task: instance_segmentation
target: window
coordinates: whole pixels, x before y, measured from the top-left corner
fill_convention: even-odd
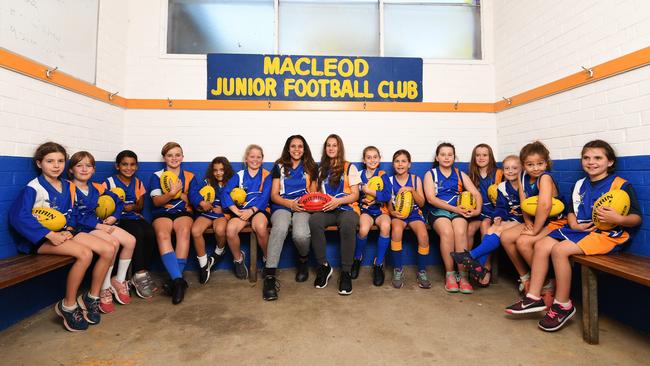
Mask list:
[[[167,53],[174,54],[238,53],[312,55],[377,56],[419,57],[433,59],[482,59],[480,0],[272,0],[168,0]]]

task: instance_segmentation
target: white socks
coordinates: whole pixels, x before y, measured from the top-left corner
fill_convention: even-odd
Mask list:
[[[200,267],[202,267],[206,266],[208,262],[207,258],[207,254],[206,254],[202,256],[197,256],[197,258],[199,262]]]
[[[130,257],[129,259],[119,259],[118,262],[118,266],[117,273],[116,277],[119,282],[124,282],[126,278],[126,275],[131,261]]]
[[[102,290],[108,289],[110,287],[111,283],[111,276],[114,266],[111,265],[108,269],[103,283],[101,289]]]

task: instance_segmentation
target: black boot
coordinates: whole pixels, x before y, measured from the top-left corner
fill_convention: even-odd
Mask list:
[[[172,285],[172,303],[174,304],[178,304],[182,302],[184,298],[185,292],[188,286],[187,282],[182,278],[178,278],[173,280]]]

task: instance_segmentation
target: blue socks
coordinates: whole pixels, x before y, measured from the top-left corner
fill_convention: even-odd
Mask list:
[[[426,259],[427,255],[424,255],[420,253],[418,253],[417,256],[417,261],[418,271],[425,271],[426,269]]]
[[[363,255],[367,242],[367,236],[364,238],[359,237],[357,233],[356,240],[356,244],[354,258],[359,260],[362,259]]]
[[[390,239],[389,237],[385,237],[379,236],[377,244],[377,253],[376,258],[375,265],[382,265],[386,254],[387,249],[390,243]]]
[[[478,260],[483,266],[487,260],[487,256],[492,252],[498,248],[500,244],[500,237],[495,234],[486,234],[483,239],[479,246],[470,251],[470,255],[474,258]]]
[[[182,273],[179,267],[179,262],[174,251],[172,251],[161,255],[161,259],[163,264],[170,276],[172,280],[179,278],[182,278]]]
[[[184,270],[184,269],[187,263],[187,259],[185,258],[178,258],[177,260],[180,273],[181,273],[181,277]]]
[[[391,250],[391,256],[393,264],[393,267],[396,269],[402,269],[402,252],[401,250],[397,251]]]

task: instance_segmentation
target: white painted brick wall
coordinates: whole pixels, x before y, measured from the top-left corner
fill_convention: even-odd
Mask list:
[[[96,158],[102,160],[112,160],[117,152],[121,151],[123,138],[123,110],[34,79],[0,68],[0,126],[4,127],[0,140],[0,155],[13,156],[32,156],[37,146],[42,143],[51,140],[61,143],[72,153],[79,150],[87,150],[93,153]]]
[[[577,158],[584,143],[596,138],[604,139],[612,144],[620,156],[639,155],[647,155],[650,151],[648,147],[650,140],[650,90],[641,88],[650,80],[650,67],[643,67],[624,74],[597,82],[597,87],[584,87],[575,89],[496,114],[497,124],[497,135],[500,157],[517,152],[525,143],[538,139],[546,143],[552,153],[552,158],[560,159]],[[550,111],[542,116],[537,112],[541,108]],[[625,80],[629,84],[621,86],[621,80]],[[583,95],[588,90],[593,94]]]

